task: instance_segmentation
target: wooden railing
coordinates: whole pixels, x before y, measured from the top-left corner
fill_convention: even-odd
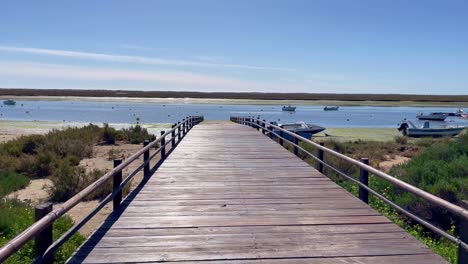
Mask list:
[[[111,200],[113,201],[113,210],[116,211],[120,206],[122,199],[122,190],[139,171],[143,170],[144,177],[150,177],[150,162],[156,155],[160,153],[160,161],[165,160],[167,153],[166,149],[171,143],[171,149],[175,148],[192,127],[203,121],[203,116],[190,116],[173,125],[170,131],[161,131],[161,135],[155,140],[151,142],[145,140],[143,148],[123,161],[119,159],[114,160],[114,168],[110,171],[65,202],[54,210],[51,203],[44,204],[40,205],[35,208],[36,222],[29,227],[6,244],[0,250],[0,263],[4,261],[19,250],[30,240],[35,239],[36,253],[37,258],[34,263],[49,263],[53,262],[53,256],[56,251]],[[52,244],[52,226],[54,221],[74,207],[86,197],[101,187],[113,178],[113,189],[112,193],[102,200],[90,214],[73,226]],[[122,170],[139,158],[142,154],[144,159],[142,164],[124,179],[122,177]],[[153,154],[150,153],[153,147],[157,147]],[[170,140],[166,141],[167,136],[171,136]]]
[[[298,155],[299,150],[317,162],[317,170],[323,173],[324,166],[346,179],[351,181],[359,186],[359,197],[363,202],[368,203],[368,194],[370,193],[401,213],[405,215],[438,235],[445,238],[458,246],[458,264],[468,264],[468,210],[440,198],[409,184],[379,170],[369,166],[368,158],[363,158],[358,161],[328,148],[324,147],[323,143],[317,143],[282,128],[272,123],[250,116],[242,116],[240,117],[231,117],[231,121],[254,128],[273,139],[283,146],[286,140],[293,148],[294,155]],[[378,177],[401,189],[427,201],[433,205],[443,208],[458,218],[460,225],[457,227],[461,236],[458,238],[400,206],[375,190],[369,187],[368,182],[369,173]],[[328,163],[324,158],[324,153],[328,154],[357,166],[360,168],[359,180],[339,170]],[[300,146],[300,142],[314,147],[318,150],[316,155]],[[285,135],[289,136],[287,139]]]

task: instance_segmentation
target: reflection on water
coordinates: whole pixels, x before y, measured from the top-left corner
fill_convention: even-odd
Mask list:
[[[202,115],[209,120],[228,120],[231,115],[251,115],[258,116],[268,121],[290,122],[303,121],[327,127],[370,127],[395,128],[400,121],[405,118],[415,121],[415,116],[420,112],[454,112],[456,108],[432,107],[381,107],[359,106],[340,107],[339,111],[324,111],[322,106],[298,105],[296,112],[282,112],[282,105],[227,105],[205,104],[166,104],[158,103],[75,101],[61,100],[63,101],[17,101],[16,106],[10,106],[2,105],[0,109],[0,120],[32,120],[70,122],[80,122],[135,123],[137,118],[140,118],[142,123],[173,123],[189,115]],[[445,122],[439,122],[440,125],[449,124],[461,124],[468,125],[468,121],[455,117],[448,117]]]

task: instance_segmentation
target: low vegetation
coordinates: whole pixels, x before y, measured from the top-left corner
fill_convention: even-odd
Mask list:
[[[442,140],[432,144],[422,153],[414,158],[406,164],[400,165],[395,167],[391,170],[391,174],[407,182],[446,200],[455,204],[459,204],[464,200],[468,200],[468,133],[455,140]],[[422,216],[437,223],[444,229],[448,229],[458,220],[441,208],[431,205],[426,201],[413,196],[394,187],[390,187],[389,192],[395,201]]]
[[[129,143],[134,144],[140,144],[147,140],[153,141],[157,138],[153,135],[149,134],[147,130],[138,125],[125,129],[126,128],[122,129],[122,131],[125,136],[125,138]]]
[[[90,124],[80,128],[67,128],[63,130],[54,130],[45,135],[37,135],[25,136],[0,144],[0,247],[6,243],[33,223],[34,217],[33,208],[28,204],[18,201],[4,198],[7,194],[27,186],[31,179],[49,177],[53,183],[49,190],[52,201],[64,201],[71,197],[102,176],[105,171],[95,169],[89,170],[79,165],[80,161],[85,158],[93,157],[93,147],[98,144],[115,144],[117,140],[138,144],[147,139],[155,139],[149,132],[140,126],[134,126],[124,130],[117,130],[105,124],[103,128]],[[77,233],[73,238],[63,245],[55,255],[55,263],[63,263],[85,239]],[[35,256],[33,242],[31,241],[14,255],[8,259],[6,263],[31,263]],[[69,217],[62,217],[53,224],[54,240],[68,230],[74,224]],[[110,180],[101,188],[87,197],[85,199],[102,199],[112,191],[112,183]],[[129,192],[127,187],[123,193]]]
[[[0,199],[0,227],[0,246],[2,246],[28,227],[34,222],[34,213],[32,208],[28,205],[15,200],[10,200]],[[65,243],[55,254],[55,263],[64,263],[80,244],[84,242],[85,238],[79,234],[75,234],[72,238]],[[5,263],[17,264],[22,263],[32,263],[35,257],[34,241],[30,241],[15,254],[7,259]],[[56,240],[70,228],[73,226],[73,221],[68,217],[64,216],[55,221],[53,228],[53,239]]]
[[[50,177],[54,184],[50,191],[54,200],[63,202],[105,173],[101,171],[95,171],[88,172],[82,167],[78,166],[82,159],[92,157],[95,144],[113,144],[117,141],[122,141],[139,144],[147,139],[154,140],[154,135],[149,134],[147,130],[137,125],[127,129],[119,130],[109,127],[106,123],[103,128],[90,124],[80,128],[67,128],[63,130],[54,130],[45,135],[38,135],[24,136],[0,145],[0,182],[5,183],[1,185],[1,192],[8,193],[24,186],[28,183],[30,178]],[[94,197],[102,197],[103,193]]]
[[[30,180],[29,178],[23,175],[15,173],[16,172],[6,171],[0,171],[0,198],[10,193],[23,188],[27,186],[29,184]]]
[[[426,138],[413,141],[405,137],[396,137],[394,141],[390,142],[357,141],[349,142],[325,141],[325,146],[353,158],[368,157],[373,167],[378,167],[381,162],[392,158],[396,155],[410,157],[410,162],[395,166],[391,169],[390,174],[400,179],[453,203],[458,204],[463,200],[468,199],[468,133],[456,139],[438,139]],[[371,175],[368,182],[371,187],[397,203],[456,236],[459,231],[454,227],[458,226],[456,217],[449,214],[444,210],[395,187],[387,182]],[[369,203],[373,207],[399,225],[452,263],[456,263],[457,249],[455,245],[432,233],[410,219],[405,217],[377,198],[371,195]],[[326,162],[343,172],[357,178],[360,170],[347,162],[329,155],[325,154]],[[329,169],[325,168],[325,172],[329,177],[355,195],[358,194],[358,186]],[[300,145],[315,155],[318,151],[313,147],[301,143]],[[303,154],[299,154],[308,162],[316,167],[317,162]]]

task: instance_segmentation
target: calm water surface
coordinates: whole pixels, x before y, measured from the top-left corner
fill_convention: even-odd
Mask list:
[[[80,122],[135,123],[138,116],[142,123],[173,123],[188,115],[201,115],[210,120],[228,120],[230,116],[245,115],[258,115],[263,119],[270,121],[290,122],[303,121],[327,127],[368,127],[395,128],[404,117],[415,121],[415,116],[420,112],[428,113],[433,112],[455,111],[457,108],[431,107],[384,107],[354,106],[340,107],[339,111],[323,111],[323,106],[297,105],[296,112],[290,113],[281,111],[282,105],[227,105],[205,104],[176,104],[121,102],[71,101],[64,100],[58,101],[26,101],[18,101],[15,106],[0,105],[0,120],[29,120],[71,122]],[[468,120],[452,117],[448,117],[445,122],[436,122],[440,125],[459,124],[468,125]]]

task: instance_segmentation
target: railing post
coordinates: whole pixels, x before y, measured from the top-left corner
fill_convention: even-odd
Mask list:
[[[186,122],[185,117],[182,122],[182,135],[185,136],[186,130]]]
[[[164,136],[163,136],[165,133],[165,131],[161,131],[160,133],[161,133],[162,138],[160,142],[161,142],[161,159],[165,159],[166,157],[166,147],[165,145],[166,141]]]
[[[262,134],[265,134],[266,132],[265,128],[266,128],[265,122],[267,121],[265,119],[261,120],[263,121],[262,126]]]
[[[269,125],[270,133],[269,135],[272,140],[274,137],[273,131],[274,131],[272,124],[272,122],[269,122],[270,126]]]
[[[257,130],[260,131],[260,122],[258,118],[256,121],[257,126],[256,127]]]
[[[324,161],[324,154],[323,150],[319,148],[318,151],[318,159],[321,161]],[[318,171],[321,173],[323,173],[323,164],[320,162],[318,164]],[[320,146],[324,146],[324,142],[319,142]]]
[[[282,147],[283,145],[283,132],[281,129],[279,132],[279,143]]]
[[[178,128],[178,141],[182,140],[181,139],[181,129],[180,122],[181,124],[180,120],[177,124],[179,125]]]
[[[294,155],[298,156],[298,148],[299,147],[295,146],[299,144],[299,142],[298,138],[294,137],[293,139],[294,145]]]
[[[464,243],[468,243],[468,221],[465,219],[461,218],[460,221],[460,240],[464,242]],[[468,263],[468,250],[461,245],[459,245],[458,248],[458,264],[464,264]]]
[[[119,190],[116,194],[113,199],[113,211],[116,211],[120,206],[122,199],[122,190]],[[113,190],[115,191],[120,185],[122,181],[122,170],[120,170],[120,171],[113,175]],[[114,169],[122,163],[122,159],[116,159],[113,161]]]
[[[146,177],[148,174],[150,169],[149,158],[150,154],[150,150],[149,149],[144,152],[144,162],[147,162],[144,167],[144,176]],[[147,145],[151,142],[149,140],[145,140],[143,144],[144,147],[149,146]]]
[[[175,146],[175,129],[174,129],[176,125],[177,124],[173,124],[172,126],[171,139],[171,148],[174,148]]]
[[[53,241],[52,230],[52,224],[40,232],[35,238],[36,257],[40,257],[46,252],[47,248],[51,245]],[[52,211],[53,207],[52,203],[48,202],[43,204],[37,205],[35,208],[35,220],[36,222],[43,218],[46,215]],[[53,263],[53,256],[48,259],[44,260],[43,264],[44,263]]]
[[[368,190],[364,189],[363,187],[359,186],[359,199],[364,202],[368,204]],[[359,181],[365,185],[368,186],[368,171],[361,168],[360,169],[360,174]],[[368,165],[369,165],[369,159],[366,157],[361,157],[360,161],[365,164]]]

